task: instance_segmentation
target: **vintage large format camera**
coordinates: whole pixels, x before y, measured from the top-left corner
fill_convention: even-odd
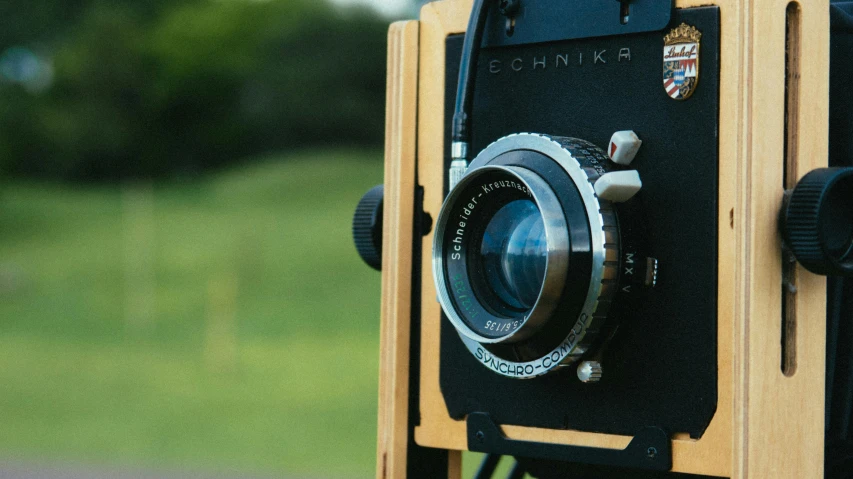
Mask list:
[[[792,478],[853,477],[853,282],[853,269],[853,2],[750,0],[445,0],[425,4],[418,21],[395,23],[390,29],[385,185],[370,191],[356,209],[353,234],[362,257],[383,274],[378,477],[458,477],[462,449],[488,453],[478,477],[489,477],[499,456],[515,457],[512,477],[663,477]]]

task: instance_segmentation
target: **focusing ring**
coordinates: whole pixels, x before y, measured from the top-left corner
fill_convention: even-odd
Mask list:
[[[445,263],[449,212],[458,198],[451,192],[443,206],[437,222],[433,253],[433,269],[439,300],[446,315],[459,332],[463,343],[480,362],[501,375],[519,378],[530,378],[538,376],[575,361],[585,352],[603,326],[618,288],[620,241],[618,218],[610,202],[598,198],[592,184],[609,169],[606,154],[596,146],[582,140],[523,133],[501,138],[484,149],[471,164],[465,178],[481,174],[480,168],[492,165],[527,167],[524,157],[543,156],[553,170],[543,175],[540,166],[531,169],[545,181],[552,182],[560,175],[566,177],[579,198],[575,210],[567,211],[582,218],[588,237],[587,253],[588,271],[582,284],[576,308],[571,306],[573,298],[568,298],[558,307],[549,322],[541,331],[533,330],[534,336],[519,343],[499,344],[504,338],[489,342],[477,334],[472,334],[451,298]],[[570,256],[569,271],[584,261],[581,255],[574,264],[575,256]],[[572,248],[583,247],[582,241],[572,236]],[[566,281],[565,289],[580,287],[577,281]],[[459,186],[467,184],[464,177]]]

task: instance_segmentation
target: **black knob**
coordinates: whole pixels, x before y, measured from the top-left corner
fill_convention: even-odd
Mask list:
[[[354,215],[352,227],[355,246],[361,258],[371,267],[381,271],[382,243],[383,202],[384,190],[383,185],[378,185],[367,192],[359,202]]]
[[[801,264],[810,271],[817,274],[835,276],[853,276],[853,168],[822,168],[811,171],[800,180],[789,196],[783,210],[782,221],[783,235],[787,246]]]

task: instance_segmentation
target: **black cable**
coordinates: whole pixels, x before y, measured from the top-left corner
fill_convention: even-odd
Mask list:
[[[452,122],[452,141],[460,146],[453,146],[453,159],[468,159],[467,147],[470,142],[471,120],[471,113],[473,102],[473,93],[480,47],[488,11],[485,6],[486,0],[475,0],[463,44],[454,114]]]

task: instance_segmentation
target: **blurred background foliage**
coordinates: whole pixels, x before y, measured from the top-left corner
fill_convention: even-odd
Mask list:
[[[192,174],[234,163],[260,153],[316,146],[381,146],[384,114],[385,41],[388,20],[364,9],[340,9],[316,0],[261,1],[157,0],[6,0],[0,4],[0,169],[6,174],[81,180],[104,180]]]
[[[375,10],[309,0],[3,0],[0,5],[0,425],[0,477],[241,477],[252,476],[369,477],[374,474],[378,368],[379,275],[360,263],[351,241],[350,218],[360,194],[382,180],[386,31],[392,18]]]
[[[2,0],[0,8],[0,477],[371,477],[375,475],[380,276],[360,262],[350,239],[350,217],[361,194],[381,181],[387,25],[398,13],[414,14],[419,1],[390,0],[268,0]],[[475,455],[465,460],[466,476],[474,475]],[[374,9],[339,6],[370,3]]]

